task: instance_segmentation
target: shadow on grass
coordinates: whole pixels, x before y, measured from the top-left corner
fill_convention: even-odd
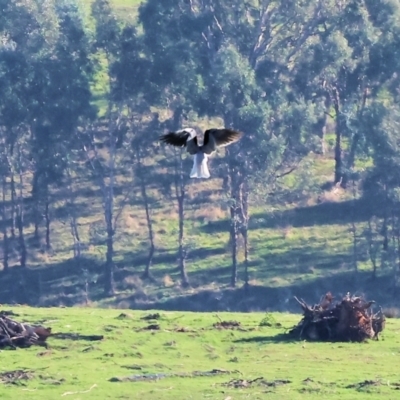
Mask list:
[[[180,288],[168,289],[168,297],[164,297],[165,289],[162,284],[151,284],[151,290],[147,291],[147,282],[133,282],[132,286],[123,286],[126,277],[142,274],[147,256],[145,252],[130,259],[130,266],[124,259],[116,268],[115,277],[120,294],[106,300],[108,306],[147,310],[153,309],[173,311],[238,311],[245,312],[286,311],[298,313],[302,311],[293,296],[302,297],[309,305],[318,302],[321,296],[330,291],[337,297],[343,296],[348,292],[355,294],[364,294],[367,299],[374,299],[379,306],[391,306],[395,300],[391,276],[381,276],[372,282],[370,272],[360,272],[356,275],[352,271],[334,268],[346,255],[337,255],[331,256],[318,252],[317,257],[319,264],[314,263],[314,267],[322,271],[323,276],[301,271],[302,266],[293,262],[294,254],[289,250],[280,258],[268,263],[276,268],[263,267],[260,261],[252,261],[249,268],[257,268],[256,274],[267,282],[272,282],[271,286],[251,285],[247,288],[232,288],[228,287],[231,271],[230,261],[215,268],[189,271],[189,279],[196,283],[199,288],[193,287],[188,290]],[[47,306],[71,306],[85,303],[89,297],[90,301],[105,301],[104,290],[103,264],[92,258],[82,258],[80,265],[70,260],[43,268],[30,269],[12,268],[6,273],[0,274],[0,303],[14,303]],[[167,274],[173,275],[174,281],[179,279],[179,272],[169,266],[154,266],[153,272],[159,282]],[[204,259],[211,255],[224,253],[225,249],[199,249],[190,256]],[[176,260],[176,253],[162,253],[155,256],[153,264],[172,263]],[[97,276],[87,286],[82,268]],[[278,279],[285,274],[297,275],[298,279],[285,284],[285,280]],[[201,288],[211,283],[215,284],[216,290],[202,290]]]
[[[242,287],[233,289],[226,287],[219,290],[204,290],[194,293],[177,295],[164,301],[150,301],[146,302],[136,301],[135,296],[124,298],[124,301],[130,304],[130,308],[135,309],[149,310],[154,309],[169,311],[217,312],[227,311],[244,312],[287,312],[300,313],[301,309],[294,296],[304,299],[307,303],[312,304],[319,302],[321,296],[330,291],[338,298],[345,296],[347,292],[354,294],[362,294],[368,299],[372,299],[376,301],[377,306],[387,306],[393,303],[395,294],[392,289],[392,280],[390,276],[383,276],[372,281],[369,273],[359,272],[356,279],[353,272],[339,272],[328,277],[321,277],[301,283],[279,287],[259,286]],[[117,300],[115,306],[119,305]]]
[[[294,227],[309,227],[317,225],[342,224],[348,224],[352,222],[361,222],[366,220],[378,210],[373,211],[372,207],[365,199],[358,199],[339,202],[327,202],[312,206],[306,207],[300,207],[279,212],[253,214],[250,223],[250,229],[269,229],[283,227],[288,225]],[[200,229],[207,233],[226,232],[229,228],[229,220],[212,221]]]
[[[280,334],[265,336],[257,336],[246,338],[237,339],[232,341],[234,343],[280,343],[284,342],[286,343],[291,342],[295,343],[297,341],[293,339],[294,338],[284,333],[278,333]]]

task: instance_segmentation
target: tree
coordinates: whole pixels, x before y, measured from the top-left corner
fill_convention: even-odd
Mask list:
[[[148,187],[151,183],[153,188],[159,186],[153,182],[161,178],[154,173],[154,165],[148,165],[147,158],[151,158],[156,152],[153,138],[154,132],[160,132],[162,125],[159,120],[159,114],[155,112],[148,124],[143,121],[143,115],[137,117],[137,121],[133,127],[134,133],[132,141],[132,151],[134,163],[133,166],[133,172],[136,180],[139,186],[142,200],[145,211],[148,235],[149,247],[149,252],[145,269],[142,275],[142,279],[154,279],[151,272],[151,268],[155,251],[155,236],[152,217],[152,207],[154,200],[148,192]]]
[[[32,186],[32,193],[36,207],[36,216],[43,212],[46,222],[46,247],[50,249],[50,218],[49,214],[50,194],[49,187],[60,183],[66,167],[66,157],[74,142],[74,135],[78,126],[87,118],[93,118],[95,114],[91,102],[90,82],[92,78],[93,68],[89,52],[89,41],[76,6],[73,5],[54,7],[59,29],[53,47],[49,49],[45,57],[38,59],[33,65],[33,81],[37,84],[31,89],[30,116],[30,124],[32,135],[32,154],[34,158],[34,174]],[[38,222],[36,218],[35,225],[35,237],[39,239]]]
[[[326,121],[325,115],[331,115],[335,122],[335,143],[334,156],[335,160],[334,183],[342,182],[344,188],[354,166],[357,153],[365,153],[366,147],[365,133],[361,129],[361,123],[368,103],[379,91],[397,69],[398,64],[392,51],[397,41],[390,33],[397,29],[393,18],[386,18],[390,15],[400,15],[397,2],[380,2],[347,0],[340,3],[327,1],[321,9],[319,30],[315,32],[315,39],[308,44],[305,51],[301,53],[294,71],[296,75],[294,81],[298,90],[297,94],[302,94],[307,98],[321,104],[320,129]],[[349,150],[346,156],[343,152],[343,140],[349,141]]]
[[[101,189],[105,223],[107,236],[106,241],[107,248],[104,275],[104,293],[111,296],[114,292],[114,238],[118,220],[121,215],[123,208],[126,204],[132,190],[132,186],[127,189],[123,198],[117,205],[115,199],[116,175],[118,167],[125,164],[126,159],[130,156],[129,147],[125,142],[129,128],[129,122],[125,114],[124,96],[117,96],[121,81],[115,78],[115,69],[118,69],[118,65],[120,48],[118,43],[123,42],[123,32],[119,26],[108,1],[104,0],[96,0],[92,5],[92,15],[96,23],[95,48],[106,63],[107,91],[105,97],[107,102],[103,121],[89,129],[84,136],[84,149],[90,167]],[[101,155],[98,147],[103,147],[105,151]]]

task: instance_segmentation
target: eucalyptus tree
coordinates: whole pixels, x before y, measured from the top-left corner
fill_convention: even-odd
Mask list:
[[[370,206],[376,221],[374,230],[370,224],[365,236],[370,240],[375,235],[380,237],[378,254],[381,258],[381,265],[390,267],[394,273],[393,286],[397,292],[400,281],[400,170],[400,137],[399,133],[400,123],[400,100],[393,98],[393,102],[388,108],[386,104],[387,99],[377,99],[365,110],[364,127],[368,142],[371,148],[371,154],[373,161],[373,166],[369,168],[367,175],[363,183],[363,195]],[[376,266],[373,262],[372,278],[376,278]],[[377,246],[373,243],[368,243],[372,246]]]
[[[26,264],[26,249],[24,236],[23,203],[24,194],[21,189],[26,184],[22,180],[27,169],[33,170],[35,183],[39,177],[57,170],[60,151],[56,148],[48,148],[53,144],[64,142],[65,131],[61,132],[60,126],[67,122],[71,127],[77,119],[65,112],[67,102],[66,98],[73,98],[73,92],[76,86],[82,88],[82,80],[74,87],[75,76],[74,71],[82,74],[78,58],[81,54],[76,46],[66,47],[80,39],[78,24],[71,29],[71,22],[76,20],[69,11],[63,13],[56,6],[54,0],[38,1],[7,2],[2,8],[2,15],[0,23],[0,84],[2,95],[0,102],[0,127],[3,138],[4,149],[9,167],[12,223],[11,228],[11,238],[17,229],[21,255],[21,266]],[[78,94],[79,102],[75,110],[78,114],[84,112],[85,98],[82,91]],[[33,191],[36,204],[38,199],[37,192],[38,184]],[[47,222],[47,241],[49,245],[49,221]],[[15,177],[18,176],[20,189],[17,190]],[[44,184],[46,189],[49,184],[47,180]],[[71,94],[64,89],[71,89]]]
[[[308,98],[323,105],[320,121],[326,122],[325,116],[330,114],[335,122],[335,146],[334,155],[335,159],[334,178],[335,183],[342,181],[345,186],[348,175],[353,168],[356,156],[366,150],[365,132],[361,128],[366,107],[378,94],[398,68],[398,57],[394,51],[398,42],[397,36],[399,11],[399,2],[346,0],[339,3],[335,1],[326,1],[321,9],[321,21],[320,28],[309,42],[307,49],[300,56],[295,70],[294,89]],[[349,152],[344,156],[343,147],[343,139],[349,142]]]
[[[104,65],[103,73],[105,77],[103,97],[105,101],[104,115],[99,123],[93,126],[86,137],[85,148],[89,164],[101,188],[107,237],[106,241],[105,284],[104,289],[106,294],[112,294],[114,290],[114,240],[118,221],[124,207],[128,202],[134,188],[133,177],[125,189],[121,200],[116,200],[115,191],[117,183],[117,169],[128,169],[128,174],[132,175],[132,168],[126,166],[131,163],[132,151],[131,143],[134,132],[134,113],[136,105],[140,103],[136,94],[136,88],[144,81],[142,76],[136,75],[135,64],[140,65],[140,49],[135,28],[129,25],[125,26],[117,20],[108,0],[95,0],[91,5],[92,15],[96,24],[94,45],[99,66]],[[99,152],[99,142],[103,150]]]
[[[50,195],[49,188],[52,184],[56,186],[61,184],[66,166],[66,158],[70,148],[75,142],[76,129],[88,118],[94,117],[95,113],[90,103],[91,99],[90,83],[93,69],[90,59],[89,41],[77,6],[72,3],[56,3],[53,7],[55,21],[52,36],[52,45],[45,48],[45,53],[31,63],[33,84],[30,90],[30,102],[29,106],[32,154],[34,162],[34,173],[32,187],[32,192],[36,207],[36,215],[44,214],[46,221],[46,247],[50,248],[50,218],[49,213]],[[38,238],[38,220],[35,220],[35,233]]]

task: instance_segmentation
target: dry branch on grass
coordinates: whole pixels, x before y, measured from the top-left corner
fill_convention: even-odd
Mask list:
[[[348,293],[340,302],[334,303],[332,294],[329,292],[321,299],[320,303],[312,306],[307,305],[302,299],[295,298],[298,302],[303,310],[303,317],[296,327],[289,331],[289,335],[298,339],[304,339],[322,341],[351,341],[360,342],[370,339],[378,339],[378,335],[385,328],[385,317],[381,310],[375,314],[371,311],[371,306],[375,301],[367,301],[361,297],[352,296]]]
[[[0,314],[0,348],[8,348],[15,349],[18,347],[25,348],[34,345],[39,345],[47,347],[46,338],[51,335],[51,328],[46,328],[39,325],[32,325],[21,323],[11,319],[7,316],[7,312],[1,311]]]

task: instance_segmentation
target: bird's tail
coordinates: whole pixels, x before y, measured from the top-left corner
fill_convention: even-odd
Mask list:
[[[195,154],[194,159],[193,166],[190,174],[190,178],[210,178],[210,173],[208,167],[208,157],[204,154],[199,152]]]

